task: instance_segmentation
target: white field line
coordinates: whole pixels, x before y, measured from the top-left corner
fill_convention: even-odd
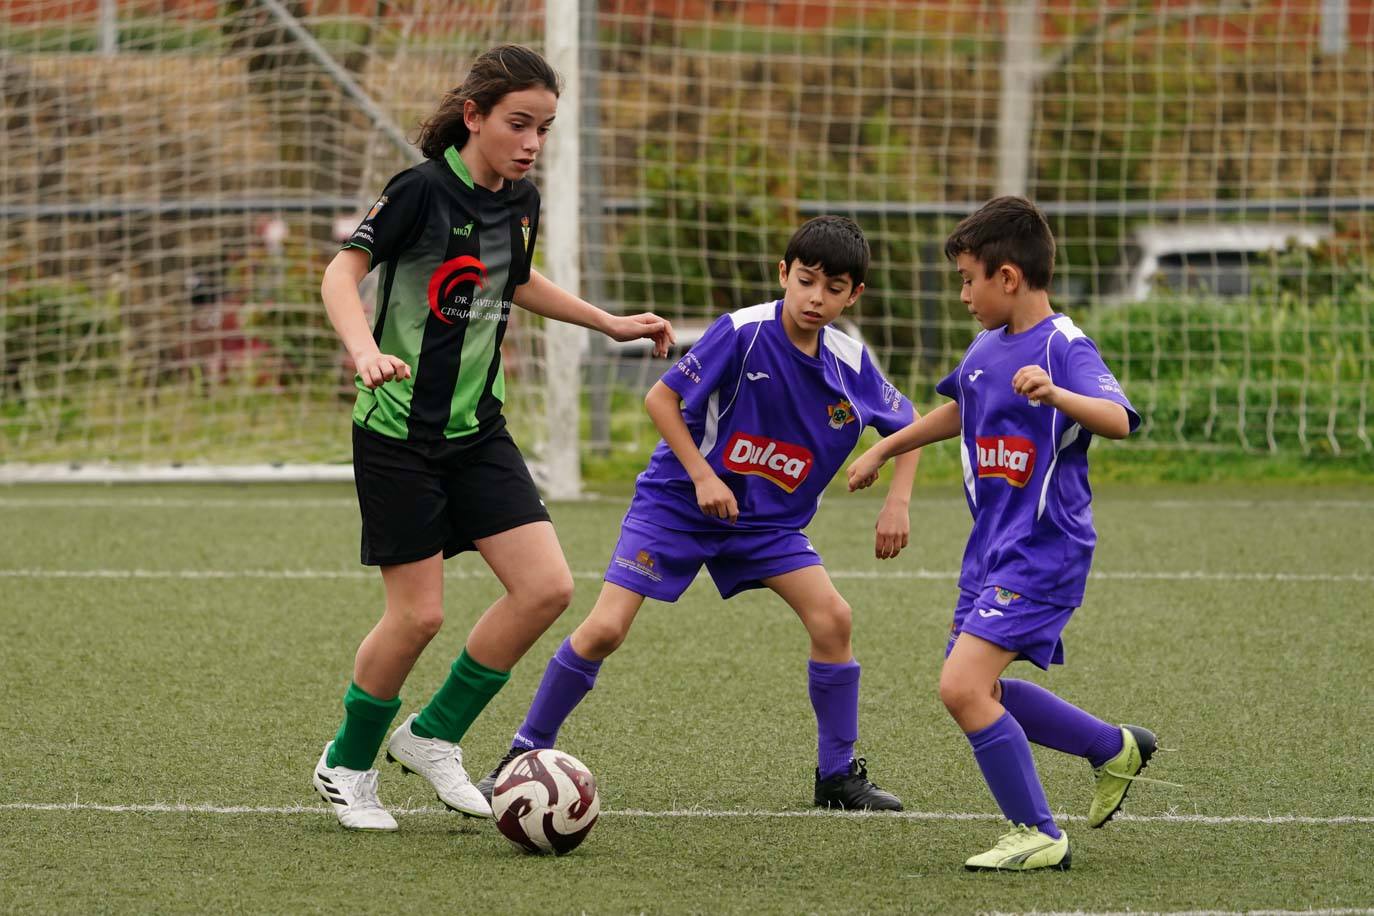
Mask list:
[[[357,499],[337,498],[248,498],[240,499],[219,497],[203,498],[137,496],[133,497],[56,497],[52,498],[14,497],[0,497],[0,509],[61,508],[65,509],[108,508],[215,509],[241,508],[245,509],[348,508],[357,509]]]
[[[1297,910],[1261,909],[1229,911],[1225,910],[1145,911],[1136,910],[1126,911],[1037,911],[1014,912],[990,911],[986,916],[1367,916],[1374,913],[1374,909],[1364,908],[1337,908],[1335,909],[1311,909]]]
[[[1354,499],[1296,499],[1288,498],[1271,500],[1253,499],[1229,499],[1223,498],[1214,500],[1202,499],[1197,500],[1164,498],[1137,502],[1126,500],[1113,500],[1108,496],[1104,509],[1128,509],[1135,506],[1145,506],[1150,508],[1191,510],[1207,508],[1262,509],[1282,509],[1286,511],[1297,509],[1374,509],[1374,500]]]
[[[989,813],[904,811],[900,812],[835,812],[818,809],[779,811],[752,809],[713,809],[687,808],[654,811],[642,809],[602,809],[602,816],[638,819],[778,819],[801,818],[871,818],[928,821],[997,821],[1001,816]],[[74,801],[65,803],[0,803],[0,811],[127,813],[134,814],[202,814],[325,815],[330,812],[321,805],[266,806],[171,803],[137,804],[105,804]],[[1259,825],[1354,826],[1374,824],[1374,816],[1236,815],[1215,816],[1195,814],[1168,813],[1159,815],[1118,814],[1115,821],[1184,824],[1208,826]],[[427,806],[388,809],[398,815],[452,815],[445,807]],[[1086,820],[1085,816],[1057,814],[1055,820],[1069,823]]]
[[[372,580],[379,576],[375,571],[364,569],[340,570],[312,569],[108,569],[71,569],[13,568],[0,570],[0,579],[203,580],[263,579],[268,580]],[[1374,583],[1374,573],[1283,572],[1279,571],[1138,570],[1134,571],[1093,571],[1089,578],[1099,581],[1190,581],[1291,583]],[[911,580],[956,582],[959,574],[958,570],[827,570],[833,580]],[[495,579],[488,570],[452,568],[445,571],[447,579]],[[582,570],[572,572],[575,579],[600,580],[604,574],[602,570]]]
[[[346,497],[244,497],[169,497],[130,496],[55,497],[0,497],[0,509],[63,508],[113,508],[206,509],[267,509],[294,510],[304,508],[357,509],[357,499]],[[1109,500],[1103,511],[1130,510],[1137,508],[1191,510],[1206,509],[1322,510],[1374,510],[1374,499],[1210,499],[1161,498],[1150,500]],[[568,502],[564,505],[628,505],[628,496],[602,496],[592,495]],[[963,507],[964,499],[956,497],[918,498],[913,504],[914,511],[926,506],[944,508]],[[860,503],[877,503],[882,501],[877,497],[845,495],[838,498]]]

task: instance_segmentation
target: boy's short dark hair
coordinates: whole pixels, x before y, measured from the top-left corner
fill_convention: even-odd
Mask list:
[[[991,278],[1002,264],[1009,263],[1019,268],[1031,289],[1047,289],[1052,278],[1056,247],[1054,238],[1044,214],[1032,203],[1023,197],[1003,196],[991,200],[959,223],[948,238],[944,247],[945,256],[953,262],[961,254],[970,254],[984,265],[987,277]]]
[[[848,273],[855,288],[864,283],[870,260],[870,248],[859,226],[852,220],[837,216],[821,216],[809,220],[796,230],[787,245],[783,260],[789,272],[795,262],[808,267],[819,266],[828,277],[836,277]]]

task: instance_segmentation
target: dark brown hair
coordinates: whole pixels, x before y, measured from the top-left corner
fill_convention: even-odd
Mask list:
[[[450,145],[460,149],[467,143],[470,133],[464,121],[464,102],[472,100],[480,113],[487,114],[509,93],[537,87],[546,88],[557,96],[561,93],[561,80],[556,72],[540,54],[524,46],[509,44],[489,49],[476,59],[462,84],[446,93],[437,110],[420,125],[416,144],[427,159],[439,158]]]
[[[948,238],[944,247],[945,256],[953,262],[961,254],[968,253],[983,264],[986,278],[991,278],[1002,264],[1010,263],[1020,269],[1031,289],[1047,289],[1052,277],[1056,247],[1054,237],[1042,212],[1026,198],[1014,196],[1004,196],[993,199],[961,221]]]
[[[807,267],[819,267],[829,278],[836,278],[847,273],[855,289],[864,282],[870,261],[870,248],[859,226],[850,219],[837,216],[820,216],[810,220],[797,229],[788,243],[783,259],[790,272],[794,262]]]

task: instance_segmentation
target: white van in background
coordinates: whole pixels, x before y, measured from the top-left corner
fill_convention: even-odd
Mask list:
[[[1145,225],[1136,228],[1127,246],[1115,293],[1104,298],[1105,302],[1145,301],[1157,286],[1178,293],[1194,293],[1225,297],[1244,296],[1250,292],[1253,279],[1252,265],[1262,267],[1269,263],[1268,253],[1298,246],[1313,248],[1332,236],[1332,227],[1321,225],[1232,223],[1228,224]]]

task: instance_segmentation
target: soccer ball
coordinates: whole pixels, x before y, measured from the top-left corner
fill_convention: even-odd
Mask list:
[[[566,854],[580,845],[599,817],[599,800],[595,777],[580,761],[568,754],[554,749],[536,749],[520,755],[498,775],[490,804],[498,830],[515,846],[524,852]]]

